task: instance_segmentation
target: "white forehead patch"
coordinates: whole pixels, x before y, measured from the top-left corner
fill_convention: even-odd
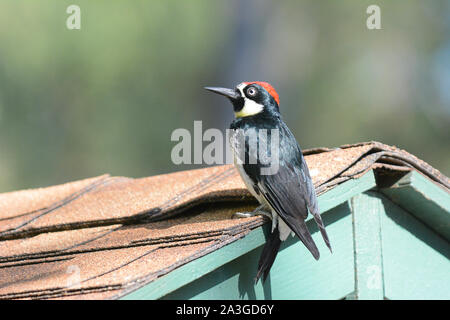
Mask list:
[[[246,86],[246,84],[244,83],[240,83],[237,87],[237,88],[241,93],[243,96],[243,90]]]
[[[236,118],[249,116],[257,114],[263,111],[264,107],[262,104],[259,104],[252,100],[247,98],[244,93],[243,90],[247,85],[244,83],[242,83],[237,86],[237,89],[240,91],[241,95],[244,99],[244,104],[243,108],[239,111],[235,113]]]

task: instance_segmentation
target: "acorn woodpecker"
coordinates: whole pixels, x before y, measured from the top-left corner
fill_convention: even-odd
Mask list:
[[[240,217],[247,217],[258,214],[268,216],[272,221],[272,230],[263,249],[258,265],[258,271],[255,279],[256,283],[262,275],[265,282],[281,244],[291,234],[295,234],[309,250],[315,259],[319,259],[319,252],[305,223],[309,211],[314,219],[328,248],[332,251],[329,239],[319,212],[318,203],[313,183],[300,147],[292,133],[282,119],[279,109],[279,96],[273,87],[267,82],[255,81],[257,82],[242,82],[233,89],[213,87],[204,87],[210,91],[225,96],[230,100],[233,106],[236,119],[231,123],[230,144],[233,150],[235,166],[250,192],[259,201],[260,206],[250,213],[235,213]],[[277,161],[275,169],[263,173],[263,169],[274,164],[266,161]],[[270,148],[265,157],[260,156],[264,154],[260,149],[267,149],[273,142],[275,149]]]

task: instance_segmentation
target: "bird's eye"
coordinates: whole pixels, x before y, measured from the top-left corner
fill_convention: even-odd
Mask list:
[[[251,87],[247,89],[247,94],[250,96],[255,96],[257,92],[257,90],[255,88]]]

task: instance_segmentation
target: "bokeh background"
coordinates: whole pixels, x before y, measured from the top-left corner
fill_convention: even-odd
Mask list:
[[[176,143],[169,139],[175,128],[193,129],[193,120],[203,120],[203,128],[226,129],[234,116],[227,101],[201,89],[206,85],[231,87],[242,81],[263,80],[271,82],[280,94],[282,114],[303,148],[324,146],[331,147],[363,141],[376,140],[404,148],[449,175],[450,171],[450,6],[449,0],[419,1],[389,1],[239,0],[221,1],[201,0],[183,1],[175,0],[125,1],[1,0],[0,5],[0,192],[51,185],[107,173],[124,176],[141,177],[201,166],[176,166],[171,161],[171,150]],[[371,4],[380,5],[382,30],[368,30],[366,8]],[[68,30],[66,9],[72,3],[81,7],[81,30]]]

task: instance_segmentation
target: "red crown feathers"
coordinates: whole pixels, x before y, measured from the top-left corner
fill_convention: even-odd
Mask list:
[[[258,81],[255,81],[251,82],[243,82],[247,85],[253,84],[257,84],[263,87],[274,99],[278,105],[279,107],[279,96],[275,89],[268,83],[266,82]]]

